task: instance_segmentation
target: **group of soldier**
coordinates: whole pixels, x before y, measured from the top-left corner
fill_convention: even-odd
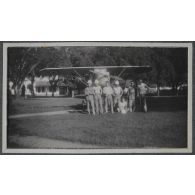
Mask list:
[[[89,85],[85,88],[85,93],[87,108],[88,113],[93,115],[98,114],[108,113],[109,110],[111,113],[118,112],[125,114],[129,111],[130,112],[134,112],[136,107],[136,102],[135,104],[136,97],[136,93],[139,98],[141,104],[143,108],[143,111],[147,112],[146,95],[149,88],[141,79],[138,84],[136,89],[135,84],[132,80],[128,87],[127,87],[123,90],[118,80],[115,81],[113,86],[111,86],[110,81],[106,82],[106,86],[102,88],[99,84],[99,80],[95,80],[94,85],[91,80],[88,80],[87,84]],[[136,92],[137,89],[137,94]]]

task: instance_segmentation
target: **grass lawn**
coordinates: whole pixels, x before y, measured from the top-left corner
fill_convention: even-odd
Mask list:
[[[88,144],[104,147],[114,147],[118,148],[125,147],[132,148],[153,147],[157,148],[160,147],[165,148],[169,147],[174,148],[182,148],[187,146],[187,113],[184,109],[179,111],[151,111],[147,113],[138,112],[122,115],[118,113],[113,114],[107,114],[95,116],[79,113],[73,113],[60,115],[44,116],[38,116],[14,119],[9,119],[8,132],[8,148],[21,148],[26,147],[20,143],[13,143],[10,138],[14,136],[24,137],[31,136],[37,136],[41,138],[48,138],[54,140],[67,141],[75,143]],[[79,103],[81,103],[81,99],[70,99],[58,98],[54,99],[50,98],[46,99],[20,100],[15,100],[14,105],[14,111],[12,112],[17,114],[24,113],[34,112],[51,111],[77,108]],[[35,143],[32,148],[39,148]]]
[[[74,109],[75,104],[76,105],[80,105],[82,102],[82,100],[78,98],[73,98],[75,99],[69,98],[30,98],[26,99],[20,98],[16,98],[18,99],[14,99],[9,113],[11,115],[16,114],[35,113],[53,111],[59,111],[67,109]]]

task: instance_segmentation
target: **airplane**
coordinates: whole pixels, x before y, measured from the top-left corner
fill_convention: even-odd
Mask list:
[[[134,78],[138,75],[142,73],[146,73],[151,71],[153,67],[149,66],[133,66],[130,65],[126,66],[103,66],[83,67],[61,67],[45,68],[40,70],[40,74],[46,76],[53,75],[57,75],[65,77],[69,76],[73,76],[74,78],[78,80],[86,86],[87,86],[87,82],[86,79],[97,80],[99,81],[99,85],[103,87],[106,86],[106,82],[113,80],[118,80],[122,79]]]
[[[40,74],[49,76],[53,75],[63,76],[64,78],[71,75],[72,76],[79,81],[87,87],[87,83],[86,78],[91,80],[93,81],[98,80],[99,85],[102,87],[106,86],[107,82],[111,82],[111,80],[115,81],[116,80],[120,80],[118,81],[125,79],[134,78],[135,80],[135,76],[136,76],[142,73],[146,73],[151,71],[153,67],[149,66],[96,66],[92,67],[71,67],[51,68],[45,68],[41,70],[40,69]],[[147,111],[147,107],[145,103],[144,105],[144,111],[148,112]],[[83,100],[83,111],[85,105]]]

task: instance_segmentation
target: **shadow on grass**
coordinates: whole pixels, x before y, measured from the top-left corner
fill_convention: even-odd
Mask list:
[[[150,111],[157,111],[161,112],[174,111],[174,112],[179,111],[186,111],[187,109],[187,97],[185,96],[174,96],[170,97],[147,97],[147,103],[149,112]]]
[[[147,97],[148,112],[149,111],[153,111],[164,112],[175,111],[173,112],[180,111],[186,111],[187,109],[187,97],[185,96],[173,96],[171,97]],[[86,109],[86,105],[81,104],[77,104],[75,105],[71,105],[70,108],[76,110],[82,110],[81,114],[82,113],[87,113]],[[136,103],[136,112],[142,112],[142,109],[139,103],[139,101],[137,98]]]
[[[85,110],[72,110],[70,111],[69,112],[69,113],[73,114],[76,113],[83,114],[87,114],[89,113]]]

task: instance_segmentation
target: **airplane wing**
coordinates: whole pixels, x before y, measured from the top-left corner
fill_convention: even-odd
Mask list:
[[[149,72],[153,69],[152,68],[151,66],[109,66],[111,67],[107,67],[107,70],[111,73],[109,74],[121,77],[123,75],[130,75],[134,74],[138,73],[137,74]]]
[[[41,74],[48,75],[52,74],[65,75],[84,75],[92,73],[96,74],[98,69],[99,70],[104,70],[108,71],[111,75],[122,76],[123,74],[127,75],[129,74],[150,72],[152,69],[152,67],[150,66],[95,66],[91,67],[70,67],[52,68],[45,68],[41,70],[40,71]],[[98,75],[100,72],[98,70]]]

